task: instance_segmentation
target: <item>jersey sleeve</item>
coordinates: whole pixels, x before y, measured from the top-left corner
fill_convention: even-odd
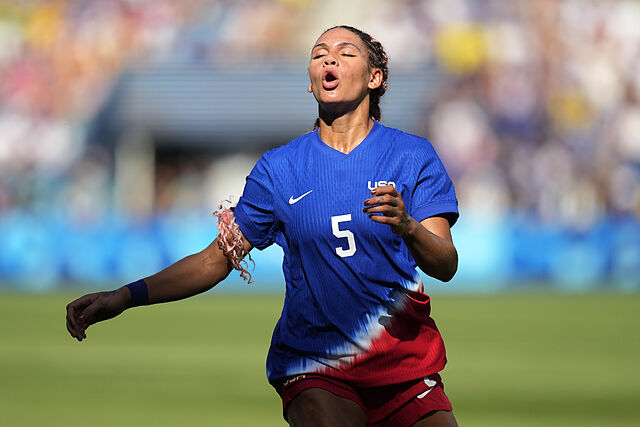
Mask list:
[[[458,204],[453,184],[436,152],[428,141],[424,140],[415,154],[415,164],[417,172],[417,182],[413,192],[411,206],[411,215],[419,222],[429,217],[440,216],[446,217],[452,227],[459,217]]]
[[[261,250],[271,245],[275,239],[276,220],[273,192],[273,182],[269,172],[268,163],[263,155],[254,167],[249,176],[247,176],[243,194],[235,208],[234,213],[237,224],[247,240],[255,247]]]

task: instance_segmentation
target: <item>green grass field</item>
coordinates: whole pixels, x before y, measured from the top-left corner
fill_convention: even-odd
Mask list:
[[[74,296],[0,294],[0,426],[283,426],[279,398],[265,380],[264,363],[272,329],[281,310],[281,296],[204,295],[187,301],[130,310],[118,318],[90,327],[87,340],[80,344],[67,335],[64,319],[65,305]],[[611,295],[510,294],[487,296],[434,296],[433,313],[447,344],[449,363],[442,376],[461,426],[640,426],[637,406],[640,401],[640,295]]]

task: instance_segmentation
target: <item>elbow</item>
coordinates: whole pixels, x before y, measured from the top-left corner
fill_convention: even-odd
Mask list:
[[[440,281],[445,282],[445,283],[451,281],[455,275],[456,271],[454,270],[452,271],[448,271],[440,276],[436,278],[440,280]]]
[[[435,278],[445,283],[451,281],[455,275],[456,271],[456,269],[450,269],[443,272],[437,277]]]
[[[453,279],[457,271],[458,265],[458,257],[457,250],[452,246],[451,250],[443,263],[442,262],[443,267],[438,276],[437,279],[443,282],[448,282]]]
[[[212,254],[205,250],[202,255],[203,255],[201,262],[201,271],[204,276],[204,280],[207,284],[207,290],[212,288],[227,277],[232,269],[225,257],[216,256],[216,253]]]

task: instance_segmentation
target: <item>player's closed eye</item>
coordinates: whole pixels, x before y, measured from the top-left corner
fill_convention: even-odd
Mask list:
[[[328,52],[324,49],[319,49],[314,52],[312,52],[312,59],[317,59],[322,57],[326,55],[327,53]]]

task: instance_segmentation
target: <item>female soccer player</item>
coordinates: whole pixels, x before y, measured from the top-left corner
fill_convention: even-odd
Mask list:
[[[239,264],[254,246],[261,250],[275,242],[283,248],[286,294],[282,315],[275,328],[267,360],[268,379],[282,397],[284,418],[293,426],[457,426],[439,374],[446,362],[444,344],[434,322],[430,317],[430,298],[425,294],[416,265],[427,274],[443,281],[451,280],[457,269],[457,255],[449,229],[458,217],[457,202],[451,181],[429,141],[380,124],[379,100],[386,90],[387,57],[379,41],[355,28],[340,25],[323,33],[312,48],[309,69],[309,90],[318,102],[319,114],[315,130],[263,155],[248,177],[243,194],[234,210],[219,212],[219,232],[215,241],[201,252],[185,258],[154,275],[112,291],[86,295],[67,305],[67,328],[72,336],[83,341],[88,325],[116,316],[129,307],[182,299],[210,289],[236,268],[246,272]]]

